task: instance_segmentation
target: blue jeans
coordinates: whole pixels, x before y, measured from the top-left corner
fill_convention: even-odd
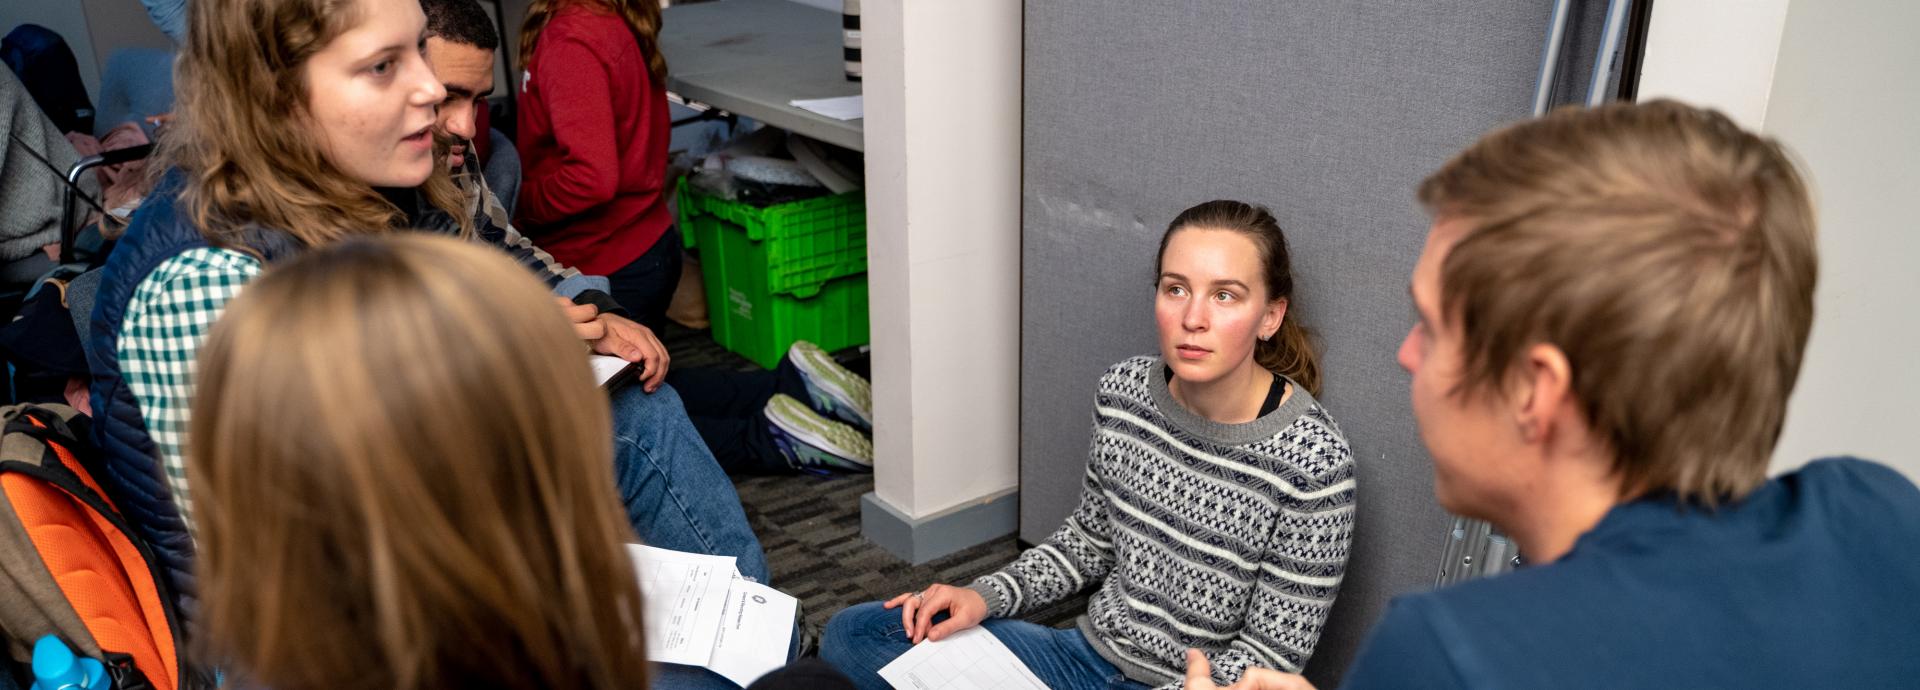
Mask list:
[[[1079,630],[1051,628],[1022,620],[990,618],[981,624],[1011,650],[1048,687],[1057,690],[1145,690],[1148,686],[1126,678],[1116,667],[1098,655]],[[879,676],[877,671],[913,647],[904,633],[900,609],[886,609],[877,601],[846,608],[830,620],[822,637],[821,658],[849,677],[860,690],[890,690],[890,685]]]
[[[628,385],[615,392],[611,400],[615,440],[615,473],[617,488],[639,539],[648,545],[679,551],[735,557],[741,574],[766,584],[770,576],[762,548],[749,526],[734,486],[694,429],[675,390],[667,385],[648,395],[640,385]],[[660,663],[650,686],[656,690],[737,690],[737,685],[703,668]]]
[[[735,557],[741,574],[764,584],[770,584],[767,564],[761,546],[749,525],[734,486],[693,427],[677,393],[667,385],[648,395],[638,384],[616,390],[611,399],[615,442],[615,483],[638,537],[646,544],[671,550]]]

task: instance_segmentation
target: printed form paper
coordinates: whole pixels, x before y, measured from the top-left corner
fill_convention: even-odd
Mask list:
[[[939,641],[922,642],[880,670],[879,675],[898,690],[1047,690],[1046,686],[999,640],[983,627],[973,627]]]
[[[795,598],[763,585],[742,579],[734,579],[729,590],[718,637],[713,647],[710,670],[744,687],[766,674],[786,665],[797,607]]]
[[[705,667],[743,686],[786,664],[793,637],[797,600],[793,597],[739,576],[734,558],[686,553],[634,544],[627,545],[642,587],[648,656],[652,661]]]
[[[644,602],[645,630],[649,659],[657,662],[704,666],[710,662],[720,627],[728,590],[737,574],[734,557],[691,554],[629,543],[628,548],[638,571]]]

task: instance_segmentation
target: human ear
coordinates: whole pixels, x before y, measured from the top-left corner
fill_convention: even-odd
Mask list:
[[[1277,334],[1283,324],[1289,303],[1288,299],[1283,297],[1270,301],[1262,318],[1258,332],[1260,340],[1269,340]]]
[[[1561,349],[1551,344],[1540,343],[1531,346],[1527,349],[1521,375],[1516,383],[1520,388],[1509,398],[1516,402],[1514,414],[1522,439],[1529,443],[1540,441],[1550,435],[1552,424],[1564,404],[1570,401],[1572,372],[1569,360]]]

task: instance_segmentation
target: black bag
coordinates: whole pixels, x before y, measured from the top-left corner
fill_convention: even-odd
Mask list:
[[[14,72],[40,107],[62,133],[78,132],[93,135],[94,109],[79,71],[73,52],[59,34],[45,27],[33,24],[22,24],[0,40],[0,57]]]

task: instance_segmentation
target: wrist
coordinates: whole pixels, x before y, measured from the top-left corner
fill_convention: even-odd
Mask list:
[[[963,589],[971,592],[980,597],[984,604],[987,617],[995,617],[1003,615],[1004,599],[992,585],[983,578],[973,582]]]
[[[581,292],[573,296],[572,301],[576,304],[594,306],[601,315],[611,314],[618,316],[625,316],[629,313],[607,293],[590,289]]]

